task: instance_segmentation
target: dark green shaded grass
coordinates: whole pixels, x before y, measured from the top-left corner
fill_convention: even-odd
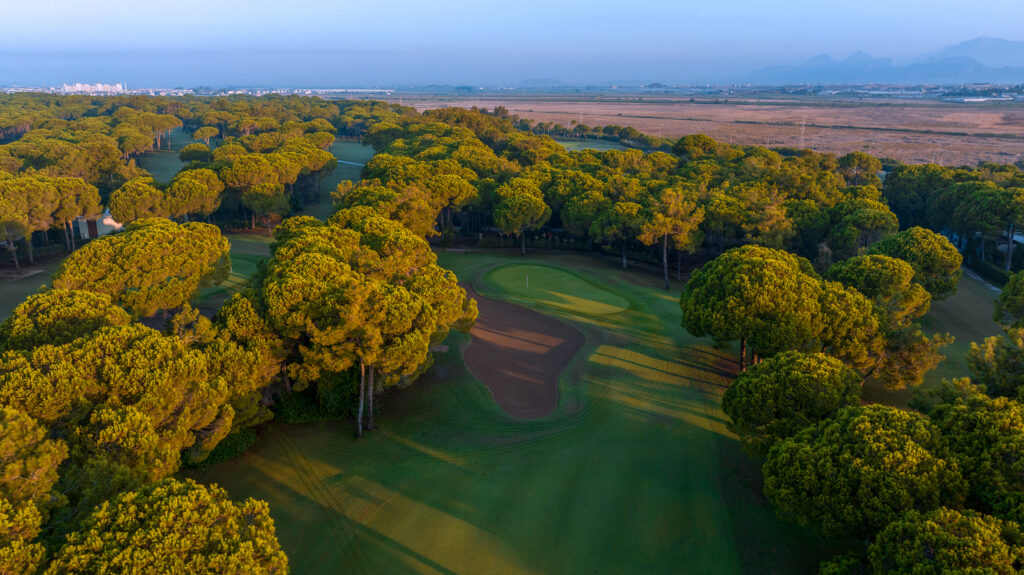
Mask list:
[[[426,378],[407,390],[388,392],[376,431],[356,442],[350,422],[266,426],[257,444],[245,455],[197,476],[224,485],[235,498],[256,497],[269,501],[280,538],[297,573],[810,573],[832,549],[806,530],[779,519],[760,493],[758,462],[746,456],[726,430],[718,398],[737,368],[731,354],[690,336],[678,326],[677,293],[658,290],[658,277],[622,272],[589,257],[546,255],[524,259],[481,253],[443,253],[440,261],[488,297],[509,298],[574,323],[586,336],[586,344],[561,377],[559,407],[552,415],[536,420],[515,420],[505,415],[462,364],[460,352],[469,337],[454,333]],[[524,292],[517,279],[527,272],[547,282],[542,292]],[[587,312],[586,300],[600,313]]]
[[[27,297],[38,291],[40,287],[50,283],[50,278],[59,266],[62,260],[61,258],[53,258],[46,262],[35,266],[24,266],[29,268],[42,269],[42,273],[37,273],[33,275],[19,279],[6,279],[0,278],[0,320],[4,319],[10,315],[16,307],[22,303]],[[7,255],[5,250],[2,255]]]

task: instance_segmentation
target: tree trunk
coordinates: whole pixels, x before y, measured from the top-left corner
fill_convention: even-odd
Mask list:
[[[622,268],[625,269],[627,268],[626,245],[625,239],[624,241],[623,239],[622,246],[621,256],[622,262]]]
[[[68,226],[70,230],[71,244],[71,249],[73,252],[76,248],[76,241],[73,224],[73,221],[69,220],[68,222]]]
[[[1007,244],[1006,265],[1006,272],[1010,273],[1011,271],[1014,242],[1015,226],[1012,222],[1009,227],[1009,231]]]
[[[368,408],[368,421],[367,430],[374,430],[374,401],[375,389],[374,378],[375,370],[374,366],[370,366],[369,373],[369,388],[368,399],[369,403]]]
[[[7,242],[9,251],[13,259],[16,269],[20,269],[20,263],[17,254],[17,247],[13,240],[8,239]]]
[[[255,211],[251,209],[251,229],[255,230],[256,228],[256,224]]]
[[[746,338],[741,338],[740,363],[740,372],[745,371],[746,367],[746,356],[747,352],[746,345]]]
[[[362,438],[363,427],[362,423],[363,419],[363,414],[365,391],[365,366],[361,359],[360,362],[360,374],[359,399],[357,419],[357,437]]]
[[[521,239],[521,252],[522,256],[525,256],[525,230],[524,230],[520,233]]]
[[[667,247],[667,243],[668,235],[666,234],[663,238],[663,267],[664,277],[665,291],[670,289],[668,268],[667,257],[668,252]]]
[[[64,222],[63,227],[62,225],[66,247],[66,251],[70,252],[71,250],[70,235],[68,230],[69,226],[68,227],[68,222]]]
[[[32,241],[33,232],[29,232],[24,239],[30,265],[35,265]]]
[[[681,268],[682,252],[677,250],[677,281],[681,281]]]
[[[985,239],[983,235],[981,237],[981,261],[983,264],[986,260],[985,255]]]

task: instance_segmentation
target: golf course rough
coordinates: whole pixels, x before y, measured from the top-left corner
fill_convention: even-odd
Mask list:
[[[746,456],[728,432],[719,406],[721,393],[735,373],[735,350],[719,349],[679,328],[678,293],[656,288],[658,278],[620,271],[598,259],[563,255],[532,255],[526,260],[501,254],[448,252],[439,261],[486,298],[515,303],[571,324],[585,337],[582,346],[562,372],[555,410],[542,418],[524,419],[508,415],[462,362],[470,337],[455,332],[429,372],[411,388],[385,394],[377,430],[356,441],[347,421],[294,425],[272,424],[260,429],[260,439],[248,453],[201,474],[198,479],[223,485],[235,500],[256,496],[269,502],[279,537],[295,573],[813,573],[818,562],[834,553],[836,546],[779,517],[761,494],[760,462]]]

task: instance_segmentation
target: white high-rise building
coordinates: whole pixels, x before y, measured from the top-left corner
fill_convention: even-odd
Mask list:
[[[104,84],[100,83],[94,84],[88,84],[77,83],[73,84],[64,84],[61,91],[66,94],[119,94],[125,92],[124,84],[120,83],[114,84]]]

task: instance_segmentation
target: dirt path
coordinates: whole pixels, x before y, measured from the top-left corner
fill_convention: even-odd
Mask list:
[[[464,353],[464,361],[471,373],[488,388],[497,404],[510,415],[520,418],[538,418],[552,413],[558,405],[558,376],[585,341],[582,334],[568,324],[518,305],[493,300],[480,296],[470,286],[465,286],[469,294],[478,301],[479,316],[471,333],[472,339]]]

